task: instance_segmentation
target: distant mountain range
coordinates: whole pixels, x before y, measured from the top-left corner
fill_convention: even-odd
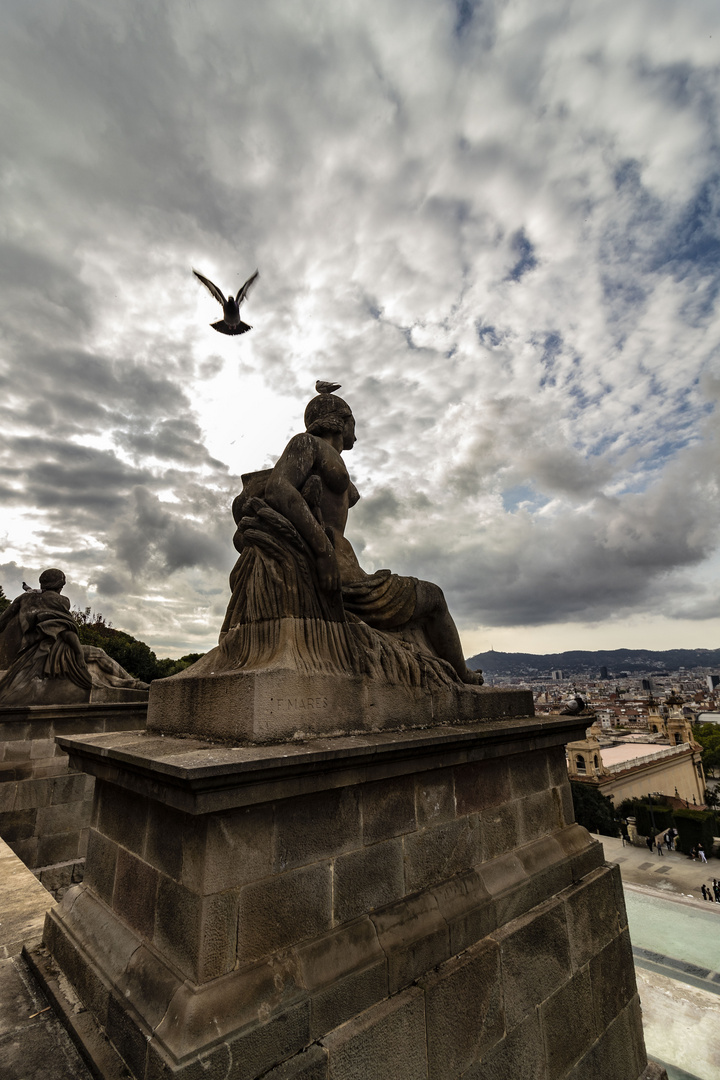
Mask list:
[[[491,651],[478,654],[467,660],[468,666],[480,669],[488,675],[543,677],[558,669],[571,675],[580,674],[598,677],[601,667],[607,667],[609,677],[617,677],[622,672],[633,674],[644,672],[675,672],[681,667],[689,670],[696,667],[708,667],[720,672],[720,649],[676,649],[657,651],[638,649],[619,649],[590,651],[576,650],[550,654],[508,653]]]

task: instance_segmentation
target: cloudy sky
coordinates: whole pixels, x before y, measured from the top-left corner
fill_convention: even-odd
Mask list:
[[[230,506],[242,473],[270,465],[296,430],[317,378],[337,380],[357,417],[359,440],[347,463],[362,495],[348,532],[367,570],[386,566],[441,583],[461,629],[467,655],[489,648],[542,652],[581,647],[716,647],[720,641],[720,514],[717,410],[720,396],[720,8],[715,0],[332,0],[175,0],[5,0],[0,18],[0,309],[0,583],[9,597],[51,564],[66,569],[69,596],[171,656],[214,644],[228,598],[227,576],[234,560]],[[243,311],[254,331],[229,339],[208,327],[221,311],[190,273],[193,266],[235,291],[256,266],[261,276]]]

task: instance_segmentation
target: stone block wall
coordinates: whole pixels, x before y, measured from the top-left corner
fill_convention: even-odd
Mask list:
[[[480,755],[437,752],[434,768],[369,764],[362,779],[355,764],[351,777],[336,759],[322,777],[304,776],[317,790],[264,800],[251,780],[225,811],[192,814],[146,793],[116,783],[111,770],[97,784],[85,881],[46,922],[46,945],[139,1080],[204,1076],[320,1080],[406,1080],[503,1080],[516,1075],[535,1080],[637,1080],[646,1063],[621,884],[617,869],[604,866],[602,848],[574,823],[562,745],[529,748],[517,738],[504,754]]]
[[[146,706],[120,705],[39,706],[20,708],[0,708],[0,836],[29,868],[33,869],[47,889],[58,899],[71,884],[82,880],[87,834],[92,806],[94,777],[70,769],[68,755],[56,744],[55,737],[69,734],[138,729],[144,725]]]

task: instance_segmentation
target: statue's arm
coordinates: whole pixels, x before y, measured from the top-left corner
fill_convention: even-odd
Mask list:
[[[309,546],[315,556],[321,586],[328,590],[339,588],[340,581],[334,549],[322,526],[317,521],[301,493],[302,488],[313,470],[317,453],[313,437],[306,433],[294,436],[274,467],[266,485],[265,498],[268,504],[292,523]]]

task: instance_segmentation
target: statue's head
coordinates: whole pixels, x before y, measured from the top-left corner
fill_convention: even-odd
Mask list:
[[[344,436],[344,449],[351,449],[355,441],[353,412],[350,407],[343,399],[331,392],[321,390],[321,392],[309,402],[305,409],[304,420],[307,432],[316,436],[320,436],[338,433]]]
[[[40,587],[42,591],[61,591],[66,582],[65,574],[60,570],[56,568],[49,568],[42,572],[39,577]]]

